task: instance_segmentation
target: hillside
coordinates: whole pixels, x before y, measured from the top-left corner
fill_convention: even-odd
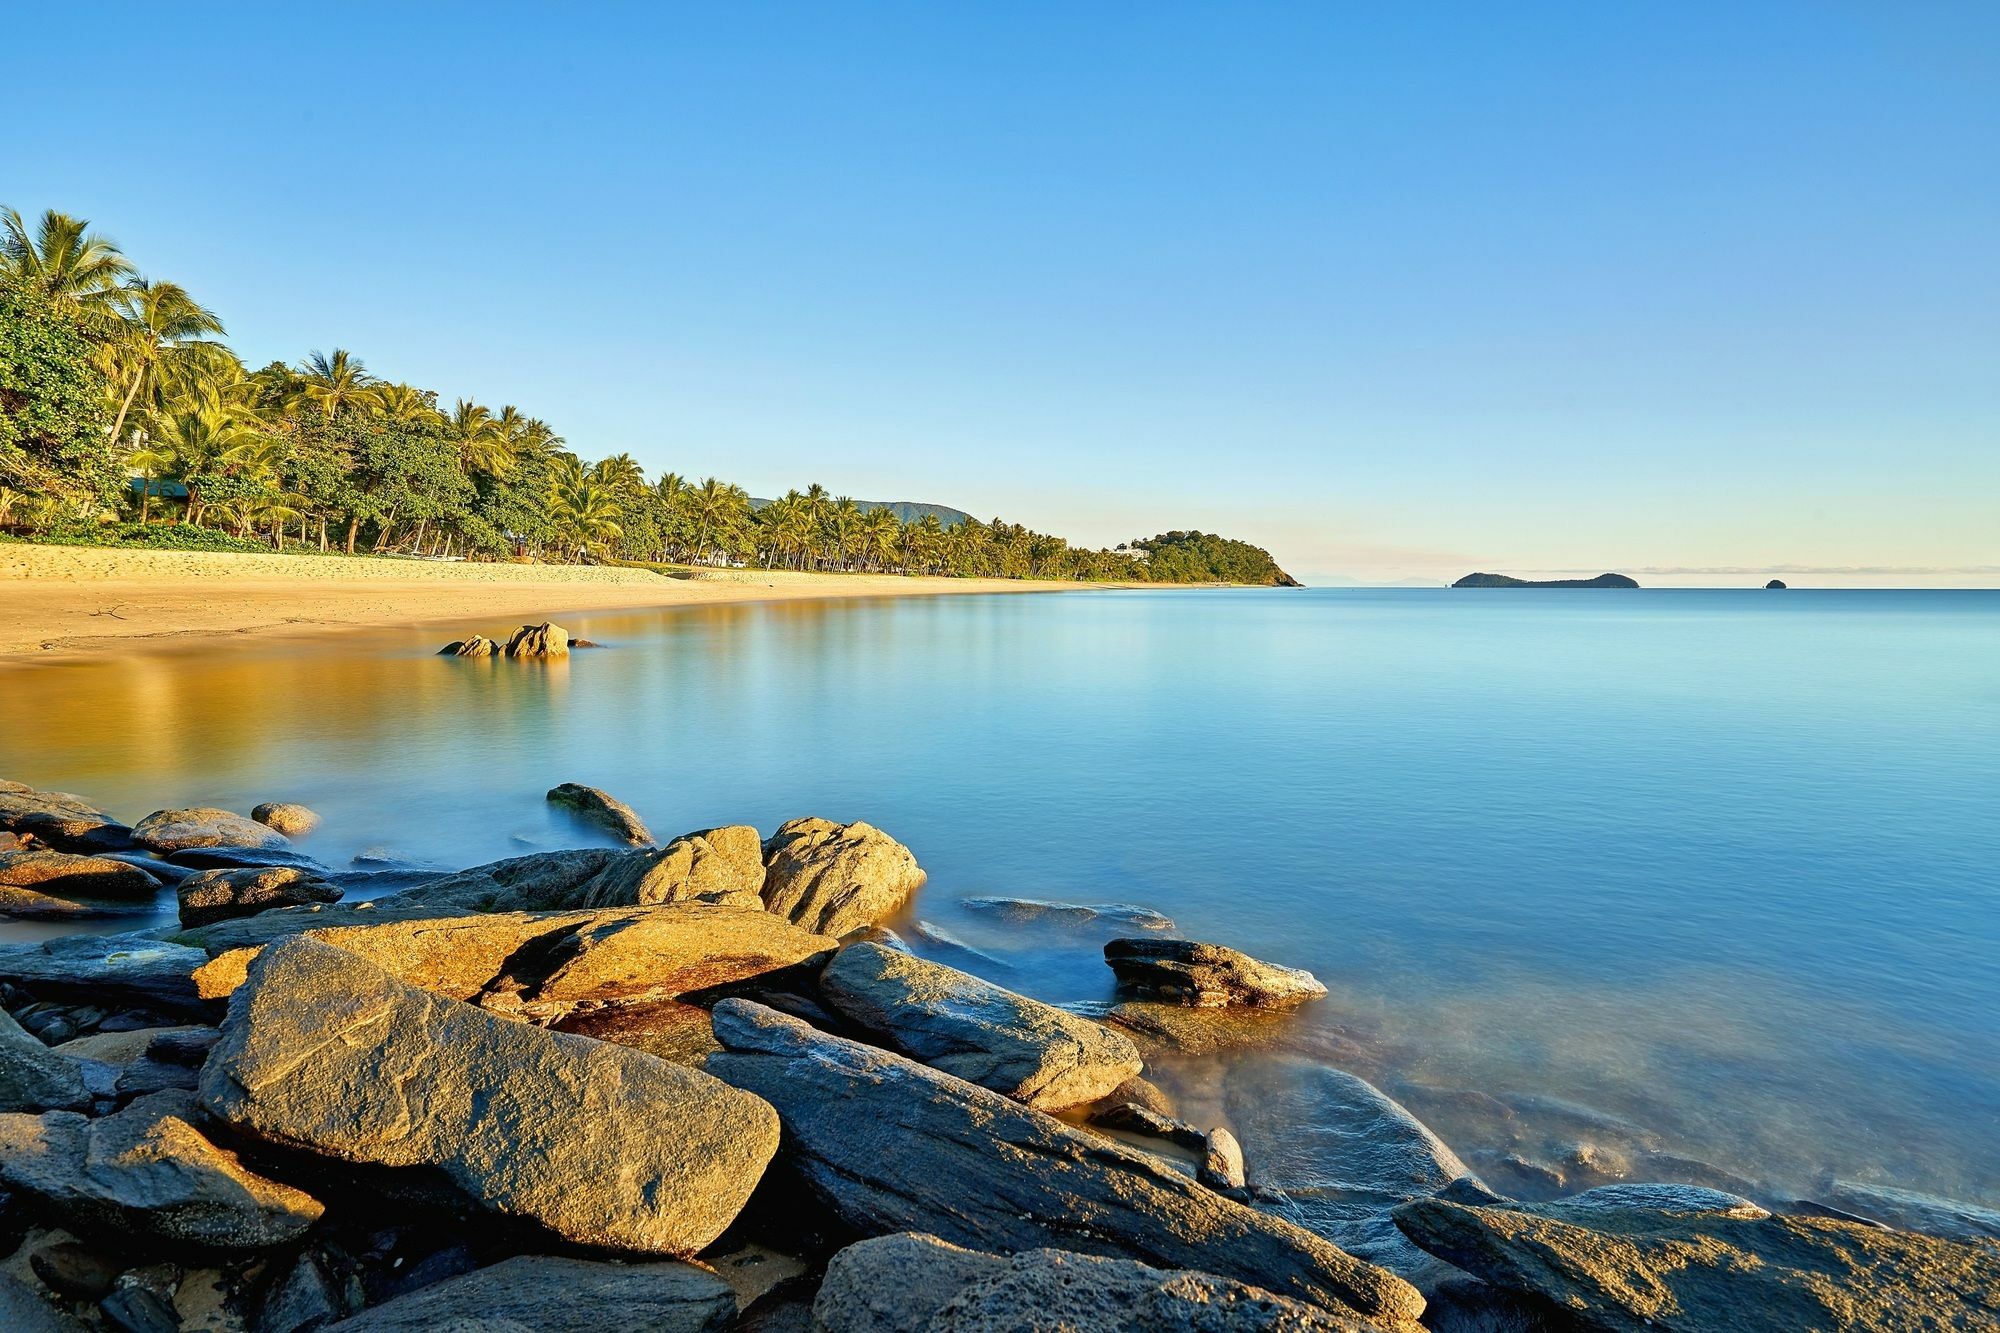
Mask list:
[[[1148,552],[1150,577],[1157,582],[1227,582],[1253,585],[1295,587],[1303,585],[1279,567],[1267,551],[1245,542],[1196,531],[1176,531],[1129,543],[1132,548]]]
[[[926,517],[935,516],[943,527],[952,528],[964,522],[971,516],[966,512],[947,506],[923,502],[856,500],[855,505],[864,513],[879,509],[888,509],[904,524],[920,522]],[[753,497],[748,501],[753,512],[766,508],[773,502],[768,499]]]
[[[1635,589],[1641,586],[1628,576],[1607,572],[1592,579],[1571,579],[1538,581],[1521,579],[1510,576],[1486,573],[1472,573],[1460,579],[1450,586],[1457,588],[1602,588]]]

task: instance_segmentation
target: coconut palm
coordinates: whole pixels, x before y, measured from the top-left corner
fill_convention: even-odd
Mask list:
[[[709,477],[686,494],[685,505],[693,550],[699,560],[726,553],[741,533],[749,513],[748,496],[741,488]]]
[[[593,465],[593,477],[622,497],[636,499],[645,492],[644,472],[640,464],[628,453],[620,453],[606,458]]]
[[[461,464],[468,473],[480,473],[503,478],[511,469],[514,457],[512,443],[496,421],[489,409],[466,399],[458,399],[447,423],[448,433],[459,445]]]
[[[430,395],[406,383],[377,383],[370,393],[374,414],[388,421],[408,425],[422,425],[440,421],[442,417]]]
[[[108,437],[119,440],[135,400],[143,391],[155,394],[187,389],[200,380],[218,378],[235,369],[235,356],[222,344],[204,336],[226,332],[217,315],[196,303],[179,284],[135,278],[113,292],[108,304],[120,318],[107,344],[113,385],[126,384]]]
[[[375,401],[373,391],[376,381],[366,370],[362,362],[344,349],[337,348],[330,354],[314,351],[301,364],[301,391],[305,400],[318,406],[329,420],[345,407],[371,411]]]
[[[112,240],[90,231],[88,222],[53,210],[44,211],[32,235],[19,210],[0,207],[0,275],[84,319],[87,324],[100,331],[111,327],[120,284],[133,275],[132,266]]]
[[[878,507],[867,512],[862,521],[862,538],[864,555],[872,558],[877,567],[886,570],[895,560],[901,544],[902,525],[893,511],[886,507]]]
[[[270,441],[239,413],[209,406],[163,416],[159,424],[159,435],[154,445],[165,465],[162,470],[177,478],[188,489],[188,522],[199,525],[205,506],[201,488],[204,482],[221,475],[241,459],[252,458]]]

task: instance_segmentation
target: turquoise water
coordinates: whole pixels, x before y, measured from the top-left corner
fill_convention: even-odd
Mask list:
[[[997,894],[1146,904],[1191,933],[1316,971],[1334,995],[1300,1015],[1292,1039],[1408,1096],[1464,1152],[1552,1158],[1569,1122],[1534,1120],[1557,1097],[1635,1123],[1658,1150],[1801,1191],[1827,1172],[2000,1202],[2000,592],[1258,591],[971,597],[568,616],[570,628],[613,646],[551,667],[436,659],[437,629],[322,637],[10,672],[0,776],[85,793],[131,819],[163,805],[303,800],[327,816],[310,849],[336,863],[367,847],[455,865],[586,840],[540,799],[558,781],[592,782],[628,799],[660,831],[815,814],[874,822],[910,844],[932,876],[912,915],[990,956],[919,945],[1045,999],[1103,999],[1109,978],[1091,936],[1002,923],[960,907],[962,897]]]

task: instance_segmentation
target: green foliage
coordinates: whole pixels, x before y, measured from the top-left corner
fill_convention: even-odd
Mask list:
[[[1197,531],[1176,531],[1133,542],[1132,546],[1150,553],[1149,574],[1154,581],[1187,583],[1222,582],[1257,585],[1296,586],[1295,581],[1278,566],[1266,550],[1243,542]]]
[[[77,324],[57,310],[51,301],[19,284],[0,281],[0,485],[34,495],[41,507],[70,514],[108,502],[117,476],[106,441],[106,381],[91,360],[92,344]]]
[[[860,503],[813,485],[755,509],[743,488],[713,477],[693,483],[672,473],[651,481],[628,453],[586,464],[548,425],[509,405],[498,410],[461,398],[446,412],[435,391],[382,379],[345,348],[249,372],[221,341],[222,320],[176,284],[142,278],[114,245],[79,219],[49,211],[36,224],[0,208],[0,522],[61,541],[206,550],[315,549],[440,556],[721,566],[747,564],[807,570],[1045,579],[1290,582],[1261,549],[1198,533],[1168,533],[1133,550],[1093,551],[997,518],[985,523],[940,506]],[[135,523],[104,523],[118,498]]]

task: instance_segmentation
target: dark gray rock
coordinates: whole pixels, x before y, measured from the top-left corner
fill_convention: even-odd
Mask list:
[[[171,887],[178,884],[196,872],[195,868],[176,864],[139,852],[104,853],[104,858],[132,866],[144,872],[160,884]]]
[[[563,783],[545,793],[549,803],[571,811],[580,819],[603,829],[627,843],[635,846],[651,844],[655,840],[642,818],[628,805],[600,789],[575,783]]]
[[[88,1108],[98,1096],[110,1095],[115,1089],[115,1074],[108,1065],[80,1059],[50,1048],[41,1039],[25,1030],[6,1010],[0,1008],[0,1112],[40,1113],[47,1110]]]
[[[1568,1326],[1608,1333],[1791,1333],[1795,1331],[1988,1330],[2000,1325],[2000,1246],[1964,1243],[1834,1221],[1784,1216],[1740,1217],[1722,1213],[1674,1213],[1628,1208],[1576,1208],[1561,1204],[1472,1207],[1429,1198],[1400,1206],[1394,1219],[1414,1243],[1504,1291],[1522,1295],[1564,1312]]]
[[[195,870],[288,867],[324,874],[327,868],[311,856],[286,846],[252,846],[218,845],[190,847],[169,852],[164,855],[169,864]]]
[[[860,821],[844,825],[813,817],[786,822],[764,845],[766,875],[762,896],[768,909],[811,931],[837,937],[865,926],[879,924],[902,910],[926,878],[910,849],[880,830]]]
[[[436,1333],[443,1330],[480,1330],[484,1333],[623,1333],[644,1329],[656,1333],[717,1333],[730,1327],[737,1309],[734,1291],[715,1275],[683,1263],[614,1264],[543,1255],[526,1255],[438,1283],[371,1308],[332,1326],[342,1333]]]
[[[1130,1041],[1101,1025],[1003,989],[963,972],[870,942],[844,947],[819,975],[819,996],[842,1020],[890,1048],[936,1068],[1039,1109],[1058,1110],[1095,1101],[1142,1071],[1142,1061]]]
[[[45,846],[68,852],[88,854],[129,850],[132,844],[132,830],[73,794],[24,789],[0,791],[0,831],[20,835],[30,835]]]
[[[311,871],[290,867],[203,870],[182,883],[176,891],[180,921],[184,926],[195,927],[275,909],[313,903],[333,903],[342,899],[343,890]]]
[[[72,1232],[97,1239],[225,1254],[253,1252],[295,1241],[322,1215],[321,1205],[306,1194],[252,1172],[233,1153],[216,1146],[194,1126],[199,1117],[190,1093],[164,1092],[139,1099],[124,1110],[94,1120],[68,1112],[0,1115],[0,1186],[38,1200]]]
[[[1283,1008],[1326,995],[1326,988],[1309,972],[1263,962],[1226,946],[1178,939],[1118,938],[1104,945],[1104,953],[1122,988],[1153,998],[1196,1007],[1218,1007],[1230,1005]]]
[[[1296,1227],[1240,1205],[1175,1172],[1150,1156],[1072,1127],[1001,1096],[891,1053],[833,1036],[746,1000],[724,1000],[713,1011],[716,1036],[727,1049],[707,1061],[710,1071],[776,1105],[784,1125],[783,1164],[844,1224],[865,1235],[924,1230],[951,1242],[1009,1251],[1064,1246],[1174,1268],[1189,1267],[1386,1322],[1414,1321],[1423,1299],[1403,1281]]]
[[[171,1014],[202,1016],[208,1011],[196,990],[192,972],[208,960],[204,951],[142,935],[92,936],[74,935],[52,940],[0,946],[0,980],[38,998],[128,1004]]]
[[[0,1274],[0,1327],[11,1333],[85,1333],[85,1326],[66,1312],[55,1308],[28,1285],[10,1276]]]
[[[143,819],[131,829],[132,841],[149,850],[165,853],[194,848],[229,847],[282,849],[288,846],[288,840],[275,830],[229,811],[211,806],[156,811]]]
[[[117,1333],[180,1333],[181,1323],[172,1305],[160,1295],[144,1286],[123,1284],[99,1303],[99,1312],[108,1328]]]
[[[302,937],[266,948],[230,1001],[220,1040],[202,1069],[201,1098],[209,1112],[243,1133],[345,1162],[420,1169],[496,1215],[527,1220],[574,1243],[645,1253],[688,1254],[716,1239],[741,1209],[777,1148],[778,1120],[770,1106],[702,1074],[620,1046],[530,1027],[418,989],[343,949]]]
[[[126,1266],[125,1262],[101,1251],[74,1241],[65,1241],[42,1246],[29,1255],[29,1265],[39,1280],[51,1290],[67,1299],[94,1303],[109,1293]]]
[[[1209,1146],[1209,1135],[1191,1124],[1135,1103],[1122,1102],[1093,1111],[1088,1122],[1100,1128],[1159,1139],[1191,1152],[1205,1154]]]
[[[1006,1256],[964,1249],[925,1234],[901,1233],[858,1242],[834,1255],[813,1307],[814,1326],[825,1333],[1116,1333],[1142,1329],[1157,1333],[1366,1333],[1380,1326],[1241,1283],[1199,1272],[1167,1271],[1126,1260],[1044,1248]]]

